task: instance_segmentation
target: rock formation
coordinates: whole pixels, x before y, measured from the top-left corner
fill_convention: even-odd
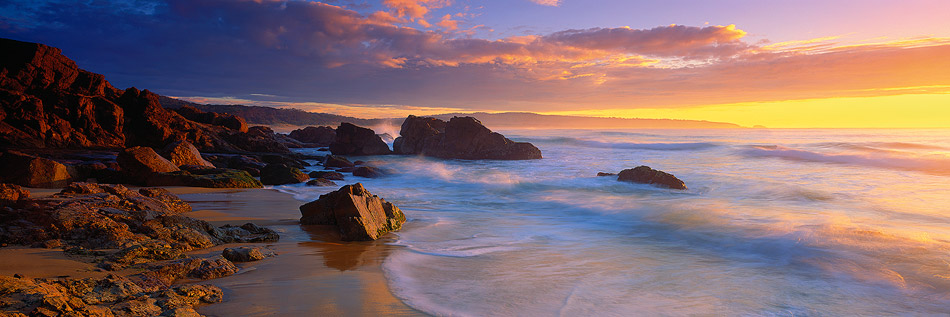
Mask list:
[[[14,151],[10,151],[3,153],[0,157],[0,182],[6,182],[28,187],[43,188],[60,188],[65,186],[72,178],[68,171],[66,166],[62,164],[49,159],[37,157],[23,153]]]
[[[671,174],[661,171],[653,169],[647,166],[639,166],[632,169],[625,169],[618,174],[618,181],[624,181],[647,184],[651,184],[662,187],[681,190],[686,190],[687,188],[684,182]]]
[[[312,144],[318,147],[324,147],[328,146],[336,140],[336,131],[331,127],[323,126],[317,127],[309,126],[304,128],[291,131],[289,136],[299,141]]]
[[[435,118],[419,117],[410,115],[401,126],[400,135],[394,142],[394,153],[401,154],[421,155],[442,158],[467,159],[486,159],[509,160],[541,159],[541,151],[530,143],[512,141],[497,133],[491,131],[474,118],[470,117],[454,117],[447,122]]]
[[[355,156],[368,155],[383,155],[392,153],[387,144],[372,130],[344,122],[336,130],[336,137],[333,143],[329,147],[330,151],[335,155],[351,155]]]
[[[117,161],[126,175],[131,179],[139,184],[145,184],[149,177],[158,173],[180,171],[177,165],[157,154],[152,148],[139,146],[128,148],[120,152],[117,157]]]
[[[177,166],[188,165],[193,165],[204,166],[214,168],[215,166],[211,163],[203,159],[200,152],[192,144],[187,141],[177,141],[166,146],[162,151],[162,156],[166,158],[171,162]]]
[[[308,175],[300,171],[299,169],[282,164],[269,164],[261,170],[261,182],[265,185],[277,185],[292,184],[304,182],[310,179]]]
[[[316,200],[301,206],[301,224],[308,225],[335,225],[339,228],[342,240],[348,241],[359,240],[375,240],[386,233],[399,230],[406,219],[401,210],[392,204],[372,194],[363,187],[360,182],[353,185],[345,185],[338,190],[321,196]]]
[[[223,127],[240,132],[248,132],[248,125],[244,119],[238,116],[229,114],[203,111],[191,106],[183,106],[172,111],[174,111],[186,118],[193,121]]]

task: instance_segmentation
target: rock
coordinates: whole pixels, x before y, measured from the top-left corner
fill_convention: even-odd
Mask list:
[[[356,165],[351,162],[346,158],[341,156],[333,155],[326,155],[324,162],[324,166],[329,168],[330,167],[353,167]]]
[[[140,184],[144,184],[153,174],[179,171],[177,165],[167,160],[159,155],[151,148],[139,146],[125,149],[118,154],[117,161],[122,169],[131,179]]]
[[[194,107],[186,105],[173,110],[187,119],[197,122],[223,127],[240,132],[247,132],[249,128],[245,120],[241,117],[229,114],[224,114],[212,112],[205,112]]]
[[[267,164],[253,157],[245,155],[241,155],[237,156],[234,156],[229,159],[226,167],[243,170],[249,172],[252,176],[259,177],[260,175],[260,170],[264,168]]]
[[[15,151],[9,151],[4,153],[0,158],[0,181],[27,187],[42,188],[62,188],[72,179],[65,165],[49,159],[38,157]]]
[[[233,262],[246,262],[262,260],[265,258],[265,255],[261,252],[259,248],[243,247],[237,248],[227,248],[223,250],[222,255],[224,258],[229,260]]]
[[[336,130],[336,137],[333,143],[328,147],[333,155],[351,155],[355,156],[370,155],[383,155],[392,153],[387,144],[372,130],[344,122]]]
[[[265,154],[260,156],[260,160],[268,164],[284,164],[288,166],[300,169],[310,165],[310,164],[300,159],[286,155],[278,154]]]
[[[402,125],[399,138],[394,141],[394,152],[398,154],[422,155],[443,158],[466,159],[486,159],[509,160],[542,159],[541,151],[530,143],[512,141],[497,133],[493,132],[480,123],[477,119],[470,117],[454,117],[447,122],[433,118],[418,117],[410,115]]]
[[[605,176],[613,176],[617,175],[616,173],[600,172],[598,172],[597,175],[598,177]]]
[[[384,171],[378,168],[369,166],[360,166],[355,168],[352,172],[353,175],[356,176],[371,178],[376,178],[381,177],[387,175]]]
[[[308,175],[300,171],[299,169],[282,164],[268,164],[265,168],[261,170],[261,183],[268,185],[274,185],[293,184],[303,182],[311,179]]]
[[[338,168],[337,171],[343,173],[351,173],[357,168],[355,167],[344,167],[342,168]]]
[[[216,167],[213,164],[203,159],[199,151],[190,142],[184,141],[178,141],[170,144],[162,150],[162,156],[166,158],[176,166],[189,165],[203,166],[212,168]]]
[[[183,186],[213,188],[263,188],[262,183],[256,179],[249,173],[242,170],[218,168],[203,168],[201,169],[195,169],[164,173],[159,173],[149,177],[146,183],[149,186]]]
[[[311,180],[306,183],[307,186],[337,186],[335,185],[337,184],[330,180],[322,178],[316,178]]]
[[[22,199],[30,199],[30,193],[28,190],[24,189],[17,185],[3,183],[5,184],[0,184],[0,205],[11,204],[15,203]]]
[[[372,194],[363,187],[361,183],[351,185],[345,185],[338,190],[327,194],[321,195],[319,199],[301,206],[301,224],[308,225],[335,225],[339,228],[342,240],[348,241],[357,240],[375,240],[387,232],[399,230],[406,219],[401,210],[392,204]]]
[[[330,171],[314,171],[309,173],[310,178],[321,178],[331,180],[344,180],[344,176],[342,173]]]
[[[331,127],[325,126],[315,127],[309,126],[304,128],[291,131],[289,137],[293,138],[302,142],[309,143],[317,146],[318,147],[325,147],[333,143],[336,138],[336,131]]]
[[[268,127],[262,126],[255,126],[249,128],[247,132],[241,132],[228,135],[225,139],[236,146],[250,152],[273,153],[290,153],[289,148],[285,145],[277,140],[276,133]]]
[[[632,169],[626,169],[620,172],[618,176],[618,181],[624,181],[647,184],[651,184],[672,189],[687,190],[685,183],[671,174],[653,169],[647,166],[639,166]]]

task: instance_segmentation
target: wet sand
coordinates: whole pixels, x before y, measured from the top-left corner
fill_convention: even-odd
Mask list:
[[[423,314],[407,306],[390,293],[381,266],[382,262],[395,246],[386,245],[386,239],[369,242],[340,242],[335,228],[323,226],[302,226],[298,224],[300,203],[290,195],[267,189],[247,190],[222,190],[210,192],[186,193],[176,189],[170,189],[192,205],[194,211],[185,215],[205,220],[217,225],[253,222],[276,230],[282,235],[279,243],[255,244],[280,254],[262,261],[239,264],[241,272],[232,276],[209,281],[225,290],[225,302],[198,308],[198,312],[211,316],[301,316],[324,315],[366,316],[418,316]],[[223,248],[236,245],[226,245],[194,252],[196,254],[219,254]]]

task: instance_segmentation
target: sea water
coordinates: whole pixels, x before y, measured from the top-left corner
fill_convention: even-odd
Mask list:
[[[375,179],[347,176],[345,183],[363,182],[367,189],[400,207],[410,219],[396,235],[399,248],[382,264],[392,292],[410,306],[433,315],[497,316],[690,314],[701,315],[834,315],[950,314],[950,130],[734,130],[523,130],[501,131],[512,140],[532,142],[544,152],[541,160],[511,161],[446,160],[411,156],[380,156],[359,158],[393,172],[391,176]],[[684,181],[690,189],[682,191],[617,181],[616,176],[596,177],[597,172],[616,172],[641,165],[672,173]],[[333,189],[293,185],[277,187],[307,202]]]

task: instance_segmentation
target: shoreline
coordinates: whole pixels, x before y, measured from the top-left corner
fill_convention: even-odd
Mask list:
[[[381,266],[386,257],[396,246],[388,245],[392,238],[363,242],[340,242],[334,227],[324,226],[301,226],[298,221],[300,215],[298,207],[304,203],[295,199],[289,194],[272,189],[227,189],[190,191],[191,188],[168,188],[193,207],[193,211],[183,215],[207,221],[215,225],[232,224],[239,225],[245,222],[252,222],[278,231],[281,236],[280,242],[251,244],[276,252],[278,256],[255,262],[236,263],[242,270],[235,275],[206,281],[225,290],[224,302],[195,308],[199,313],[210,316],[223,316],[308,315],[318,311],[324,314],[353,316],[376,315],[411,316],[425,316],[425,314],[409,307],[391,293]],[[192,252],[195,254],[216,254],[226,247],[235,247],[241,244],[229,244]]]

